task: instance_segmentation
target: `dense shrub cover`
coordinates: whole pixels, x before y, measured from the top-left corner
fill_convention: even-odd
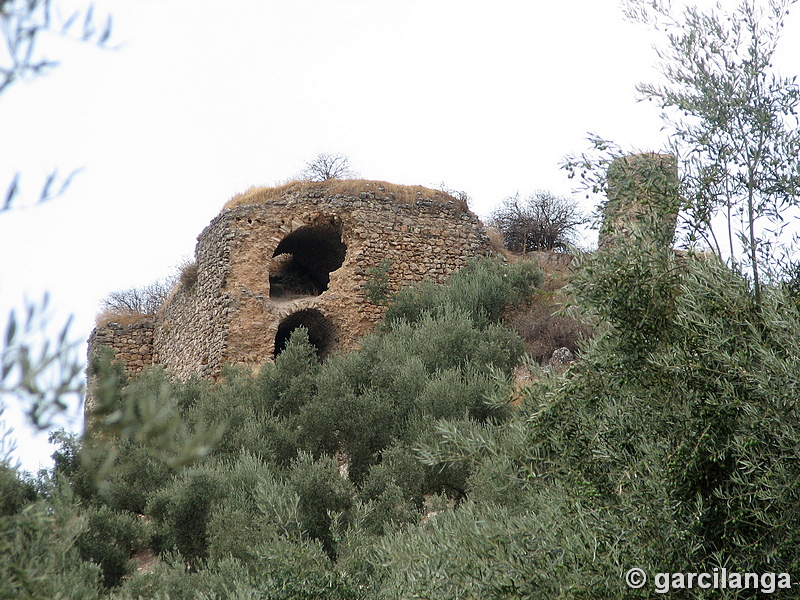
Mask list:
[[[154,369],[134,382],[140,394],[169,387],[169,395],[187,424],[224,421],[228,428],[213,452],[190,467],[174,468],[136,443],[98,435],[80,441],[63,435],[54,478],[30,484],[3,479],[4,489],[18,490],[0,525],[5,533],[0,568],[13,598],[44,598],[57,585],[71,585],[76,598],[333,598],[337,599],[398,598],[646,598],[654,588],[628,589],[622,576],[635,565],[648,573],[714,571],[796,573],[800,564],[800,488],[798,391],[800,312],[784,285],[766,289],[760,308],[746,279],[715,260],[682,258],[634,233],[629,241],[585,258],[573,283],[576,299],[604,325],[583,350],[580,361],[562,375],[535,373],[532,384],[520,389],[509,374],[523,357],[521,340],[499,320],[507,308],[493,291],[506,281],[505,301],[525,302],[535,278],[527,268],[483,262],[443,287],[425,286],[399,294],[380,330],[364,339],[359,351],[319,362],[302,328],[292,336],[283,354],[256,373],[230,369],[221,384],[172,382]],[[131,572],[130,554],[147,547],[158,554],[151,572]],[[713,590],[722,598],[756,597],[758,589]],[[98,463],[110,445],[116,447],[116,465],[99,470]],[[704,589],[673,590],[681,598],[702,598]]]

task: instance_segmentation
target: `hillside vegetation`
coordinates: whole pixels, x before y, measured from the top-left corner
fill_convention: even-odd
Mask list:
[[[532,385],[519,389],[510,374],[523,357],[523,341],[502,323],[503,314],[529,300],[541,277],[526,261],[509,266],[487,259],[473,263],[443,286],[427,285],[397,294],[379,331],[365,338],[360,350],[319,363],[301,328],[284,352],[256,374],[229,369],[222,384],[168,382],[161,370],[151,370],[116,393],[117,403],[161,394],[164,386],[185,423],[224,422],[227,428],[211,454],[184,469],[146,446],[98,429],[81,441],[64,435],[53,475],[31,482],[3,469],[2,576],[5,598],[596,598],[649,597],[649,590],[628,589],[621,576],[634,565],[652,573],[728,568],[744,572],[797,573],[800,559],[796,446],[800,435],[797,409],[800,327],[796,298],[782,286],[767,287],[760,308],[746,279],[717,261],[682,258],[641,238],[601,256],[585,258],[573,284],[576,297],[606,323],[563,377],[535,372]],[[723,597],[754,597],[754,590],[715,590]],[[103,468],[111,447],[117,464]]]
[[[734,11],[687,9],[677,16],[666,3],[626,0],[626,13],[665,34],[667,47],[660,50],[664,86],[641,85],[642,97],[658,101],[678,155],[669,169],[646,169],[656,176],[609,181],[608,171],[625,171],[606,139],[592,138],[606,158],[574,157],[565,167],[595,191],[611,192],[601,208],[622,208],[597,252],[578,259],[566,293],[526,261],[475,260],[442,285],[426,284],[395,293],[377,330],[362,339],[359,350],[319,361],[302,327],[294,331],[280,355],[257,372],[228,368],[221,382],[172,381],[156,367],[127,382],[119,366],[102,357],[90,366],[95,403],[88,432],[80,439],[58,432],[54,471],[31,478],[0,462],[0,599],[150,600],[360,599],[637,599],[668,593],[673,598],[754,598],[773,593],[792,598],[800,576],[800,269],[780,234],[800,206],[798,85],[771,72],[772,56],[792,0],[742,1]],[[538,326],[560,316],[555,309],[569,297],[585,314],[595,334],[580,341],[580,358],[565,370],[538,368],[550,350],[536,347]],[[20,364],[31,372],[30,355],[23,351],[3,360],[0,376]],[[676,218],[684,241],[711,251],[674,251]],[[256,191],[239,199],[256,203],[266,191]],[[13,320],[5,344],[15,339]]]

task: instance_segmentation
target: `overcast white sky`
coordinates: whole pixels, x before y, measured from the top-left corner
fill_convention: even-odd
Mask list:
[[[485,217],[506,196],[543,189],[569,196],[574,187],[559,166],[566,154],[585,151],[587,132],[595,132],[633,150],[660,150],[664,144],[658,110],[649,103],[636,103],[636,83],[656,78],[650,33],[623,20],[617,0],[499,0],[471,3],[458,0],[153,0],[99,0],[95,12],[114,16],[113,51],[60,39],[48,40],[48,54],[63,63],[47,76],[11,87],[0,99],[0,190],[20,171],[24,188],[33,196],[49,171],[83,169],[63,197],[49,204],[0,214],[0,325],[10,309],[49,290],[57,310],[55,325],[74,314],[76,339],[87,338],[101,299],[111,291],[149,284],[192,255],[196,237],[231,196],[254,185],[270,185],[290,179],[320,150],[345,154],[362,177],[404,184],[445,185],[471,194],[477,214]],[[800,72],[800,16],[794,14],[787,25],[778,64],[785,75]],[[50,449],[17,426],[18,456],[28,470],[49,462]]]

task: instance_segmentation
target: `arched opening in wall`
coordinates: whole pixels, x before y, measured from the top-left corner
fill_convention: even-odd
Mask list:
[[[318,310],[314,309],[305,309],[292,314],[284,319],[279,325],[275,339],[274,357],[278,356],[286,347],[292,332],[299,327],[303,327],[307,329],[310,343],[315,347],[321,361],[330,353],[335,337],[335,329],[333,323]]]
[[[327,289],[330,279],[330,273],[340,268],[344,260],[347,248],[341,239],[341,229],[333,225],[310,225],[296,229],[285,237],[278,245],[274,252],[269,274],[270,290],[270,299],[288,299],[319,295]]]

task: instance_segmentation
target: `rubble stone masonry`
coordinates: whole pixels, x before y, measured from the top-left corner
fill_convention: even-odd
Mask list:
[[[153,363],[153,344],[155,324],[153,320],[147,319],[136,323],[125,325],[113,322],[94,330],[89,339],[89,348],[110,347],[115,353],[116,359],[124,365],[125,375],[129,377],[141,371],[143,367]]]

